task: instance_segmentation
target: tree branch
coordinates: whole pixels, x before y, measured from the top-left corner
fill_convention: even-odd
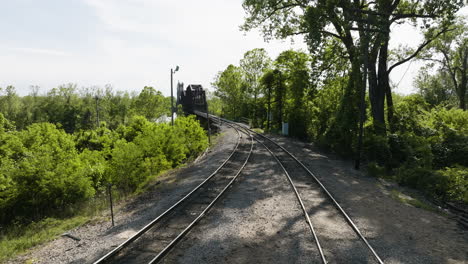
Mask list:
[[[328,31],[320,30],[319,32],[323,34],[332,36],[341,40],[344,38],[340,36],[339,35]]]
[[[393,18],[391,20],[392,23],[398,20],[408,18],[435,18],[438,16],[434,15],[417,14],[415,13],[410,13],[406,14],[392,14]]]
[[[452,29],[444,28],[446,29],[443,29],[432,38],[423,42],[414,53],[410,56],[394,64],[387,70],[388,74],[396,67],[401,65],[407,62],[417,56],[419,53],[421,51],[434,40],[440,36],[442,34]]]

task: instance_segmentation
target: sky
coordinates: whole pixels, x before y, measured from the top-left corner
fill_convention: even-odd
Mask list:
[[[161,91],[166,95],[170,95],[170,69],[179,66],[180,70],[174,74],[174,88],[179,80],[187,84],[202,84],[205,88],[210,88],[216,74],[231,64],[238,64],[244,53],[254,48],[264,48],[273,59],[282,51],[290,48],[307,50],[302,37],[296,38],[293,45],[290,40],[282,41],[277,40],[266,43],[258,31],[244,32],[238,30],[243,21],[245,14],[242,8],[242,0],[97,0],[16,0],[12,1],[0,0],[0,7],[3,12],[0,18],[0,88],[12,84],[20,95],[29,94],[31,85],[36,85],[40,87],[39,93],[43,93],[62,84],[75,83],[80,87],[112,85],[114,90],[139,92],[145,86],[152,86]],[[412,80],[420,66],[417,62],[397,67],[391,75],[392,82],[399,84],[395,91],[406,94],[414,91]],[[401,44],[415,45],[421,41],[421,37],[408,27],[392,29],[399,34],[392,34],[391,47]]]

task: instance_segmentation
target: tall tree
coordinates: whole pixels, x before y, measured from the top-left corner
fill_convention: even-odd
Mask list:
[[[457,24],[449,31],[445,32],[436,40],[431,43],[427,52],[422,57],[426,59],[434,61],[440,64],[440,70],[448,74],[452,83],[451,87],[453,87],[454,91],[458,98],[460,109],[466,110],[466,102],[468,94],[467,92],[468,80],[468,25],[467,27],[468,20],[465,18],[459,18]]]
[[[269,70],[261,77],[261,82],[264,88],[266,94],[267,114],[267,129],[275,131],[281,129],[281,126],[284,119],[284,110],[286,102],[286,91],[285,78],[283,73],[277,68],[273,70]]]
[[[216,89],[214,94],[221,99],[226,107],[223,107],[222,111],[225,116],[229,118],[238,118],[243,116],[246,112],[246,107],[245,100],[246,102],[245,89],[246,86],[244,81],[243,72],[240,68],[235,66],[231,64],[223,71],[218,73],[212,85]]]
[[[447,107],[451,107],[456,105],[457,97],[455,93],[455,89],[451,79],[447,72],[443,71],[440,71],[434,74],[430,74],[430,70],[434,67],[431,63],[427,67],[422,67],[417,75],[414,80],[414,86],[418,89],[419,93],[429,105],[433,106],[442,105]]]
[[[244,73],[245,82],[247,86],[247,90],[253,98],[252,113],[252,118],[254,122],[254,126],[257,126],[258,120],[257,111],[258,113],[258,104],[257,100],[261,93],[260,77],[262,76],[266,69],[270,68],[271,64],[271,60],[268,55],[266,51],[262,48],[256,48],[245,53],[243,59],[240,60],[240,67]]]
[[[362,87],[362,66],[369,71],[369,88],[372,111],[372,116],[377,126],[385,126],[384,109],[385,96],[387,99],[390,120],[393,113],[393,105],[388,76],[394,68],[412,59],[433,39],[441,33],[432,30],[432,38],[428,41],[423,42],[413,53],[388,67],[388,47],[391,25],[397,23],[413,22],[416,27],[418,18],[424,26],[431,27],[437,24],[445,24],[453,18],[453,14],[463,5],[463,1],[417,0],[388,0],[370,1],[348,0],[338,1],[334,0],[302,1],[289,0],[277,1],[245,0],[243,6],[247,13],[247,17],[241,29],[245,30],[260,27],[266,39],[275,38],[286,38],[293,35],[306,34],[309,46],[313,51],[326,38],[332,37],[341,41],[345,47],[351,66],[349,82],[345,93],[341,112],[350,114],[342,121],[351,123],[343,128],[354,130],[357,117],[358,90]],[[361,39],[360,43],[368,46],[369,50],[363,50],[358,44],[358,39],[366,36],[366,42]],[[366,65],[364,66],[363,53],[369,53]],[[355,30],[359,34],[352,34]]]
[[[136,114],[145,116],[147,119],[151,120],[159,117],[165,114],[168,115],[170,114],[170,106],[165,103],[164,97],[161,92],[149,86],[145,86],[138,96],[135,100],[132,106],[136,113]]]
[[[280,54],[275,61],[275,66],[283,73],[283,77],[286,83],[287,91],[287,95],[290,100],[287,118],[290,124],[290,135],[301,138],[306,138],[306,122],[305,101],[306,93],[310,93],[310,89],[311,85],[310,80],[310,58],[306,53],[298,51],[288,50]]]

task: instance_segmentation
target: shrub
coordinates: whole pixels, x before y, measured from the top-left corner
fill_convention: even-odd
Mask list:
[[[384,167],[383,166],[379,166],[376,162],[371,162],[367,164],[367,171],[370,176],[377,177],[382,177],[386,175],[386,171]]]
[[[433,190],[437,193],[436,194],[447,200],[463,200],[468,203],[468,168],[459,166],[456,167],[448,168],[448,167],[437,171],[436,174],[437,180]]]
[[[363,152],[365,153],[367,160],[374,161],[381,166],[385,164],[390,160],[391,156],[390,149],[387,137],[384,135],[380,135],[376,134],[372,133],[366,133],[366,135],[363,139]]]
[[[5,218],[11,220],[13,216],[19,218],[30,217],[34,219],[39,218],[57,209],[62,209],[71,204],[88,199],[94,195],[95,191],[92,185],[92,179],[81,173],[85,170],[76,150],[72,136],[59,129],[54,125],[49,123],[38,123],[30,126],[18,135],[24,149],[23,154],[12,162],[8,162],[8,170],[1,169],[3,176],[12,182],[8,202],[3,204],[4,208]]]

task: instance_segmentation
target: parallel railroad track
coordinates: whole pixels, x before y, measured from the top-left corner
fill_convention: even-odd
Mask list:
[[[243,137],[238,129],[233,126],[238,135],[237,143],[234,149],[226,160],[209,176],[201,183],[171,207],[117,247],[94,262],[95,264],[108,263],[156,263],[163,259],[166,254],[178,243],[221,197],[234,182],[244,168],[252,153],[254,142],[252,137]]]
[[[383,261],[349,216],[333,196],[316,176],[298,159],[286,149],[271,139],[252,130],[243,125],[228,120],[222,119],[225,122],[244,130],[246,134],[250,134],[254,136],[255,140],[265,147],[281,167],[288,179],[297,198],[311,232],[319,253],[321,262],[326,264],[329,261],[341,263],[352,262],[363,262],[367,263],[372,261],[372,257],[378,263],[383,263]],[[358,238],[362,242],[360,246],[362,249],[358,251],[360,256],[355,256],[351,259],[347,254],[343,255],[344,252],[333,252],[337,242],[328,240],[318,232],[314,224],[314,220],[316,219],[323,223],[320,218],[319,213],[313,213],[322,210],[333,210],[332,208],[337,211],[324,217],[333,218],[341,217],[341,221],[346,222]],[[220,120],[220,118],[215,116],[209,116],[214,120]],[[328,248],[324,251],[324,245]],[[202,115],[206,118],[206,113]],[[353,250],[359,250],[355,247]],[[341,256],[335,253],[341,253]],[[326,224],[322,229],[326,228]]]

